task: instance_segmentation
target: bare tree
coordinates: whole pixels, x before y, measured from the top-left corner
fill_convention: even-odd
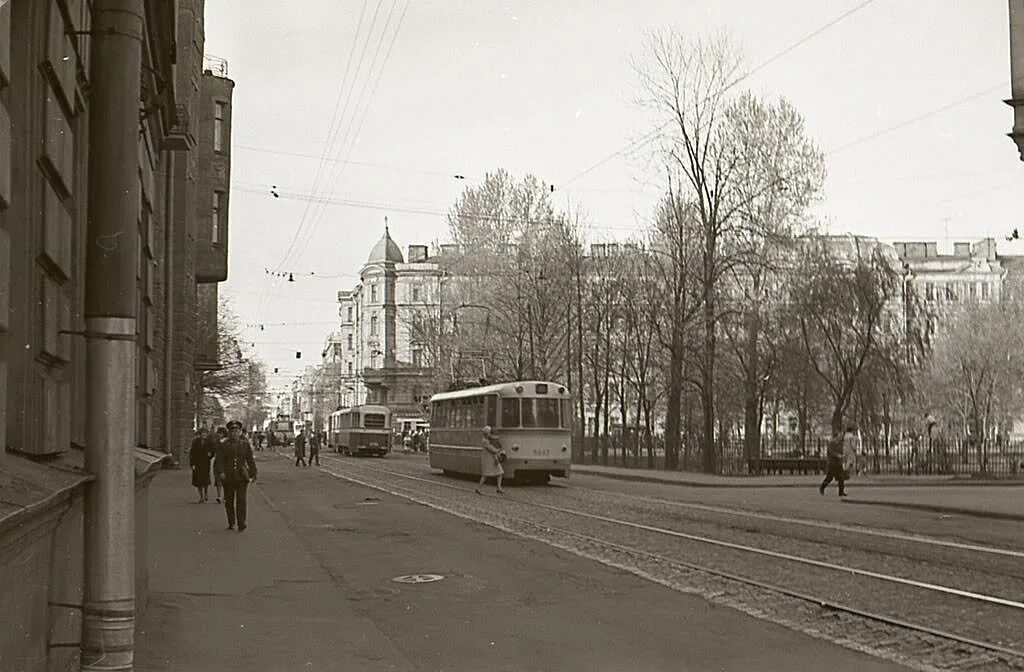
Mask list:
[[[922,394],[933,414],[947,419],[947,425],[963,427],[974,441],[979,467],[985,468],[983,443],[992,436],[1001,424],[1011,421],[1013,413],[1024,401],[1024,391],[1020,382],[1024,376],[1024,338],[1019,329],[1024,313],[1024,307],[1018,299],[1011,299],[1000,303],[970,304],[953,316],[950,324],[937,335],[930,361],[922,371],[919,380]]]
[[[880,242],[855,237],[807,239],[802,262],[796,269],[792,301],[793,318],[799,325],[802,343],[810,365],[825,384],[832,402],[831,427],[833,434],[841,433],[846,411],[867,364],[900,350],[898,344],[904,331],[902,300],[903,281],[894,252],[888,256]]]
[[[739,267],[756,265],[763,241],[782,234],[820,188],[823,172],[821,154],[804,135],[802,120],[785,101],[769,106],[749,94],[735,97],[729,92],[741,78],[740,59],[728,39],[690,40],[671,30],[649,34],[647,60],[636,68],[642,91],[639,102],[654,112],[660,122],[660,156],[668,168],[670,200],[686,203],[696,224],[693,243],[701,301],[702,337],[699,360],[704,470],[716,472],[715,371],[719,324],[727,307],[721,306],[723,279]]]

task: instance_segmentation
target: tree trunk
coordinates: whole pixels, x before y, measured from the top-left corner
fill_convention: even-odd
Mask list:
[[[683,382],[682,378],[681,347],[679,353],[673,352],[670,361],[670,370],[666,412],[665,435],[665,470],[678,470],[679,464],[678,460],[680,437],[680,411]]]
[[[712,297],[714,289],[706,286],[704,314],[704,344],[702,375],[702,388],[701,393],[703,420],[703,472],[708,473],[717,473],[717,454],[715,438],[715,352],[716,348],[715,319],[715,302]]]

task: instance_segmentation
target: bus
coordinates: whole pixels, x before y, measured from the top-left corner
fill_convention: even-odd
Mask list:
[[[268,446],[287,446],[293,443],[295,436],[295,425],[297,424],[286,415],[279,415],[274,419],[270,419],[265,422],[264,430],[267,436]]]
[[[362,405],[335,411],[328,417],[328,448],[346,455],[374,455],[382,458],[390,451],[391,431],[391,413],[387,407],[379,405]]]
[[[437,394],[431,398],[431,425],[429,445],[429,462],[432,469],[440,469],[447,475],[460,474],[479,476],[481,472],[482,432],[484,426],[489,426],[498,438],[507,457],[503,465],[506,478],[527,482],[546,483],[551,476],[569,478],[571,468],[572,410],[570,391],[560,383],[541,381],[519,381]]]

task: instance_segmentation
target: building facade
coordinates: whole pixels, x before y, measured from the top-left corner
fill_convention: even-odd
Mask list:
[[[433,375],[426,359],[428,344],[424,342],[422,324],[440,319],[443,270],[438,260],[430,257],[426,245],[411,245],[407,261],[385,226],[384,235],[371,251],[360,273],[360,284],[353,289],[338,292],[340,324],[335,336],[340,348],[340,357],[335,365],[342,405],[376,403],[388,405],[396,417],[426,418],[424,405],[433,392]]]
[[[0,670],[96,669],[131,664],[135,614],[145,606],[148,589],[146,486],[161,462],[181,455],[191,437],[194,408],[191,385],[196,348],[197,282],[214,283],[226,276],[226,253],[203,238],[196,194],[214,186],[198,165],[198,150],[207,142],[202,123],[205,88],[223,95],[224,76],[208,85],[203,75],[203,1],[149,2],[142,0],[0,0],[0,444],[0,589],[9,617],[0,626]]]

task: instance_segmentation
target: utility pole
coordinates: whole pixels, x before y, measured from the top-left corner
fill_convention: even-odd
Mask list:
[[[85,467],[97,478],[87,486],[84,504],[84,591],[81,642],[81,670],[86,671],[133,670],[135,617],[135,540],[134,477],[137,286],[136,281],[139,193],[138,162],[140,81],[145,8],[143,0],[93,0],[92,9],[90,100],[94,113],[89,116],[88,235],[85,310],[87,354],[87,406]]]

